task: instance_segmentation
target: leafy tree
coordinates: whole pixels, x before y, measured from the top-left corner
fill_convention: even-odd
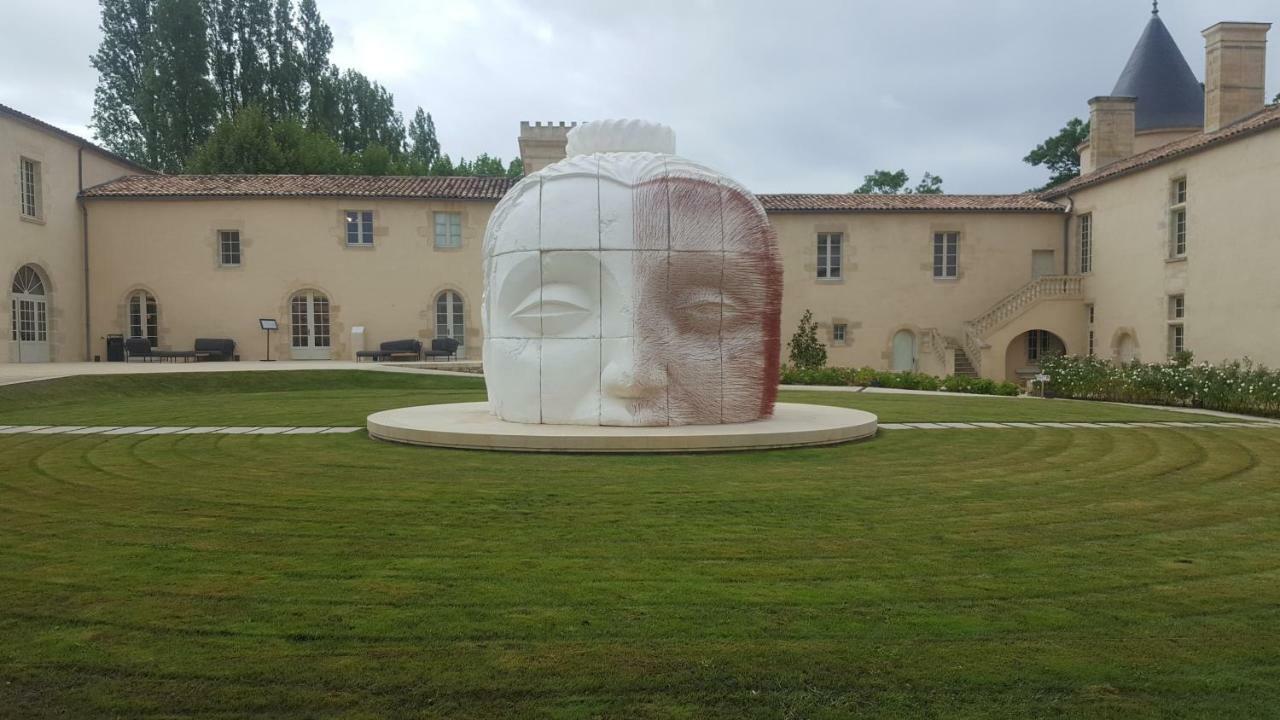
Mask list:
[[[428,170],[440,152],[440,145],[437,138],[435,126],[430,114],[424,112],[422,108],[418,107],[408,129],[408,138],[411,143],[408,154],[410,159],[416,161]]]
[[[255,106],[249,106],[217,126],[206,144],[197,152],[187,167],[188,172],[212,174],[219,173],[248,174],[272,173],[307,174],[349,174],[354,168],[354,161],[343,154],[334,141],[321,133],[308,130],[298,120],[286,119],[272,125],[264,112]]]
[[[506,174],[507,178],[518,179],[524,176],[524,170],[522,160],[517,157],[511,161],[507,168]]]
[[[297,42],[299,30],[295,22],[292,0],[276,0],[273,12],[272,35],[269,47],[269,72],[274,104],[273,113],[276,118],[300,117],[304,109],[302,99],[303,71],[301,57]]]
[[[347,70],[341,77],[339,96],[341,119],[337,138],[346,153],[356,153],[373,144],[380,145],[388,151],[393,159],[399,159],[404,146],[405,130],[402,115],[395,109],[393,96],[386,88],[353,70]]]
[[[434,160],[429,169],[428,174],[432,176],[450,176],[459,174],[456,169],[447,153],[442,153]]]
[[[1077,147],[1089,137],[1090,127],[1089,123],[1078,118],[1073,118],[1056,134],[1038,145],[1024,158],[1024,162],[1036,167],[1045,166],[1052,174],[1047,184],[1040,189],[1047,189],[1071,180],[1080,174],[1080,158]]]
[[[229,173],[238,174],[263,174],[284,172],[286,163],[272,128],[265,114],[258,106],[249,106],[244,108],[232,118],[219,123],[208,140],[193,157],[187,168],[190,172],[205,174]]]
[[[519,175],[518,168],[486,154],[456,165],[442,153],[432,116],[419,107],[407,129],[388,89],[359,72],[341,71],[329,62],[334,37],[312,0],[235,0],[101,0],[103,40],[91,60],[100,77],[95,93],[93,124],[96,136],[108,147],[140,163],[170,172],[183,171],[186,164],[203,172],[367,172],[371,173]]]
[[[337,124],[330,124],[336,117],[335,91],[337,86],[334,81],[337,71],[330,65],[329,56],[333,42],[332,32],[320,16],[314,0],[301,0],[298,15],[298,36],[301,47],[299,62],[301,76],[307,87],[306,103],[308,124],[312,129],[321,129],[331,133]]]
[[[906,171],[901,169],[897,171],[878,170],[864,177],[864,183],[856,189],[854,193],[869,194],[943,194],[942,178],[927,172],[915,187],[907,187],[910,179]]]
[[[151,118],[140,105],[139,100],[143,95],[144,67],[149,61],[149,53],[153,0],[101,0],[101,27],[103,38],[98,50],[91,58],[91,64],[99,72],[99,82],[95,90],[92,123],[97,137],[112,151],[140,162],[146,160],[148,146],[157,133]]]
[[[390,151],[385,147],[377,143],[372,143],[359,154],[359,174],[380,176],[390,174],[393,166],[393,161]]]
[[[469,174],[474,176],[489,177],[505,177],[507,173],[507,169],[501,159],[482,153],[471,162]]]
[[[789,354],[791,363],[796,367],[802,369],[819,369],[825,366],[827,355],[825,347],[819,340],[817,336],[817,324],[813,319],[812,312],[806,309],[801,318],[798,329],[788,343]]]
[[[912,192],[915,194],[944,194],[942,187],[942,178],[926,172]]]
[[[238,95],[237,107],[256,105],[261,108],[271,108],[270,94],[270,70],[267,57],[271,43],[271,17],[270,0],[236,0],[232,17],[238,43],[235,54],[238,64],[236,88]]]
[[[204,16],[198,0],[158,0],[154,8],[154,28],[148,62],[144,68],[143,96],[140,101],[144,113],[159,132],[146,151],[151,166],[173,172],[181,170],[184,163],[207,138],[217,117],[217,96],[208,77],[208,52]]]

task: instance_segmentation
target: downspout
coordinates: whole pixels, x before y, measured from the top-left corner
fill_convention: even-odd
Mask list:
[[[77,201],[80,206],[82,217],[82,248],[83,270],[84,314],[84,329],[85,351],[84,360],[87,362],[92,360],[90,309],[91,305],[89,293],[90,287],[88,210],[83,196],[84,184],[83,153],[85,147],[81,145],[78,149],[77,161],[78,165],[78,188]]]
[[[1063,276],[1070,275],[1070,225],[1074,206],[1074,202],[1068,194],[1066,198],[1067,203],[1064,209],[1065,214],[1063,226]]]

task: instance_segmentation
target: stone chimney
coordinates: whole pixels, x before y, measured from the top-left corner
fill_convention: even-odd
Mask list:
[[[1206,44],[1205,79],[1205,133],[1211,133],[1261,110],[1265,104],[1265,83],[1266,37],[1270,23],[1221,22],[1203,31]]]
[[[1082,159],[1082,171],[1089,172],[1134,155],[1135,144],[1136,97],[1102,96],[1089,100],[1090,114],[1090,135],[1085,155]]]
[[[520,125],[520,133],[518,141],[523,170],[526,175],[539,171],[549,165],[565,158],[568,132],[578,124],[561,122],[557,124],[550,122],[545,123],[523,121]]]

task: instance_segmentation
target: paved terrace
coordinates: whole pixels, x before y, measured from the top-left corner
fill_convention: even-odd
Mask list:
[[[0,363],[0,385],[51,379],[81,375],[108,375],[153,373],[262,371],[353,370],[388,372],[453,373],[461,371],[478,372],[480,362],[473,361],[414,363],[386,363],[339,361],[245,361],[241,362],[209,362],[187,363],[153,362],[118,362],[32,363],[26,364]]]

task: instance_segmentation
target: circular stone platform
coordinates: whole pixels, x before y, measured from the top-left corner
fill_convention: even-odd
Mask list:
[[[367,417],[367,428],[371,437],[389,441],[439,447],[529,452],[616,453],[701,452],[768,449],[836,444],[873,436],[877,430],[877,416],[864,411],[820,405],[777,403],[772,419],[738,424],[649,427],[616,427],[525,424],[502,421],[490,414],[487,402],[409,407],[375,413]]]

